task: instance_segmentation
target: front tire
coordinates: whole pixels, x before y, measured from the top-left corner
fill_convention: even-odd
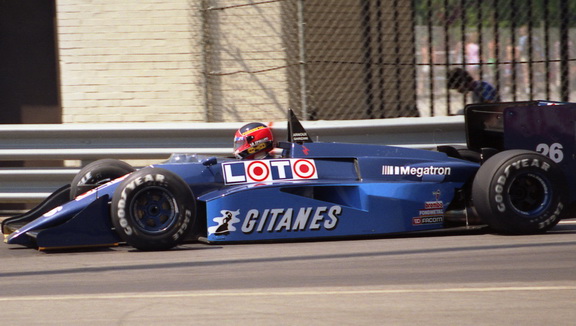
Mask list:
[[[130,245],[141,250],[167,250],[183,242],[192,229],[195,219],[195,198],[189,186],[178,176],[172,172],[161,168],[145,168],[133,173],[120,183],[113,196],[111,207],[112,221],[116,231],[121,238]]]
[[[70,198],[71,200],[82,194],[103,184],[120,177],[132,172],[135,170],[130,164],[116,159],[102,159],[90,163],[81,169],[77,175],[73,179],[71,183]]]
[[[472,200],[479,215],[491,228],[499,232],[511,234],[532,234],[544,232],[555,226],[566,213],[568,204],[567,187],[564,175],[559,166],[550,159],[535,152],[523,150],[510,150],[496,154],[480,167],[475,177],[472,189]]]

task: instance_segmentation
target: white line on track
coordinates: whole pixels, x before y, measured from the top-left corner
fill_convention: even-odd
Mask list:
[[[241,296],[248,297],[299,296],[343,295],[397,294],[440,293],[463,293],[496,292],[539,291],[576,291],[576,286],[529,286],[523,287],[487,287],[465,288],[448,288],[426,289],[392,289],[370,290],[337,290],[281,291],[283,290],[260,292],[247,290],[242,292],[228,292],[224,291],[206,292],[171,292],[149,293],[128,293],[108,294],[64,295],[28,296],[6,297],[0,298],[0,302],[29,301],[38,301],[55,300],[59,301],[76,300],[84,300],[145,299],[184,298],[219,297],[237,297]]]

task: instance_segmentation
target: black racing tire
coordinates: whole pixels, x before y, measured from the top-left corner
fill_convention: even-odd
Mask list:
[[[120,177],[132,172],[135,170],[130,164],[116,159],[102,159],[90,163],[80,170],[78,174],[74,178],[71,183],[70,195],[70,199],[73,199],[82,194],[103,184]]]
[[[181,244],[191,231],[195,223],[196,211],[196,201],[191,189],[179,176],[170,171],[160,168],[144,168],[133,173],[120,183],[113,196],[111,206],[112,222],[119,237],[130,245],[140,250],[148,251],[157,250],[166,250]]]
[[[556,225],[566,214],[568,205],[567,184],[561,168],[549,158],[532,151],[520,150],[509,150],[497,154],[490,158],[480,168],[475,177],[472,188],[472,199],[476,210],[485,223],[497,232],[508,234],[533,234],[545,232]]]

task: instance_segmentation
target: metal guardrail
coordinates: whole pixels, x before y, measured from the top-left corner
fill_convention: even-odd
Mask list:
[[[34,166],[42,166],[42,160],[79,160],[87,162],[103,158],[161,160],[167,159],[172,153],[193,153],[220,156],[231,155],[232,135],[243,123],[183,123],[177,124],[145,123],[140,124],[73,124],[51,125],[0,125],[0,161],[35,161]],[[446,117],[382,119],[384,120],[318,121],[301,122],[315,141],[378,144],[428,149],[434,149],[437,145],[454,144],[463,144],[465,140],[465,130],[462,116]],[[0,168],[0,203],[36,203],[45,198],[56,189],[72,180],[79,168],[16,167],[12,168]],[[272,122],[276,140],[287,139],[286,122]]]

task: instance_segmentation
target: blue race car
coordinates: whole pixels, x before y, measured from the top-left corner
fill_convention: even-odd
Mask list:
[[[70,184],[58,190],[37,207],[22,215],[8,218],[1,224],[6,243],[46,249],[112,245],[124,242],[141,250],[167,250],[186,241],[200,241],[208,243],[228,243],[306,239],[358,237],[436,230],[475,223],[486,224],[500,233],[527,234],[543,232],[553,227],[566,213],[570,198],[562,169],[549,157],[527,150],[478,150],[446,145],[434,151],[375,145],[312,142],[293,112],[289,111],[288,128],[290,139],[277,145],[282,151],[281,157],[243,160],[185,155],[174,155],[166,162],[136,170],[124,162],[109,159],[96,161],[83,168]]]

